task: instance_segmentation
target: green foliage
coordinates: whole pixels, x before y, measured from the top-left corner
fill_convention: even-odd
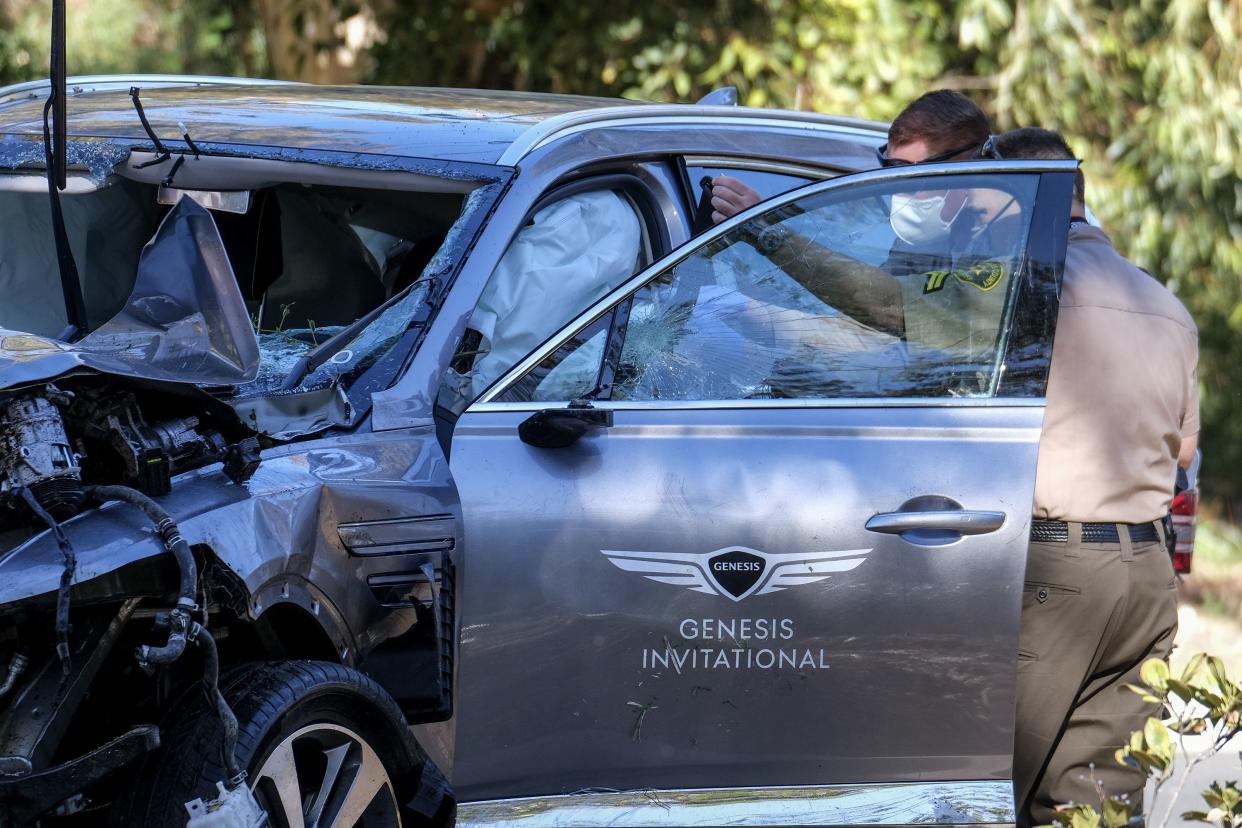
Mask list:
[[[1161,704],[1167,718],[1149,718],[1142,729],[1133,733],[1128,743],[1117,752],[1117,761],[1138,768],[1156,785],[1148,824],[1162,827],[1168,823],[1177,799],[1194,766],[1223,749],[1242,729],[1242,686],[1230,678],[1221,659],[1201,653],[1192,657],[1176,677],[1163,660],[1151,659],[1143,664],[1140,671],[1141,686],[1128,686],[1146,701]],[[1099,803],[1081,803],[1058,810],[1055,824],[1067,828],[1118,828],[1127,824],[1131,816],[1131,806],[1123,800],[1113,798],[1097,784]],[[1209,809],[1182,813],[1182,819],[1207,823],[1221,828],[1242,828],[1242,792],[1235,781],[1213,783],[1201,796]],[[1183,737],[1192,734],[1208,734],[1211,747],[1187,761],[1179,771],[1174,759],[1179,752],[1185,753]],[[1164,786],[1176,777],[1179,781],[1159,822],[1155,818],[1161,808]]]
[[[369,0],[289,0],[93,0],[70,8],[71,71],[181,71],[285,76],[314,80],[346,78],[396,84],[505,88],[688,101],[722,85],[736,85],[747,105],[803,108],[890,120],[910,99],[933,87],[968,90],[993,114],[997,126],[1042,125],[1063,131],[1085,163],[1090,201],[1121,249],[1177,292],[1200,324],[1205,495],[1242,504],[1242,287],[1242,7],[1236,0],[686,0],[678,4],[628,0],[568,4],[557,0]],[[42,0],[0,0],[0,82],[46,75],[47,3]],[[338,60],[346,23],[362,20],[368,32],[346,65],[320,66]]]
[[[1204,800],[1209,807],[1209,811],[1188,811],[1181,814],[1182,819],[1231,828],[1242,825],[1242,794],[1239,790],[1236,782],[1224,783],[1212,783],[1208,790],[1203,793]]]
[[[256,12],[252,0],[93,0],[89,3],[69,4],[66,22],[70,74],[125,73],[139,72],[262,75],[267,69],[261,32],[256,29]],[[0,0],[0,84],[47,77],[51,4],[43,0]]]

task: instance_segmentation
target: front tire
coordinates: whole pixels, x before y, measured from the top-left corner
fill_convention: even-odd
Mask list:
[[[417,795],[428,762],[414,741],[397,705],[373,680],[345,666],[323,662],[289,661],[243,665],[224,674],[220,688],[239,720],[236,762],[248,771],[248,782],[276,828],[316,825],[338,828],[409,828],[422,822],[402,807]],[[216,796],[215,781],[226,779],[221,753],[222,731],[197,685],[173,706],[162,728],[163,748],[145,760],[130,791],[113,807],[114,824],[158,828],[183,828],[187,822],[186,802],[196,798],[211,799]]]

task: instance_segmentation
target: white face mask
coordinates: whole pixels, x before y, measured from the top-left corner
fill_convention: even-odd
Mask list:
[[[890,223],[896,235],[903,241],[910,245],[919,246],[934,244],[948,237],[953,221],[961,210],[961,206],[949,220],[943,220],[941,216],[946,200],[946,195],[919,198],[903,194],[894,194],[891,201],[890,214]]]

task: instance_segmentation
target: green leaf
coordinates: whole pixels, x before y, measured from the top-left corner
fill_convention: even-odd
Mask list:
[[[1208,656],[1204,653],[1197,653],[1189,659],[1181,674],[1181,681],[1185,683],[1191,683],[1206,662]]]
[[[1159,755],[1147,751],[1135,750],[1131,749],[1128,755],[1137,761],[1140,767],[1145,773],[1149,773],[1153,769],[1164,771],[1168,766],[1168,760]]]
[[[1158,704],[1164,701],[1164,699],[1151,695],[1151,690],[1146,687],[1131,684],[1127,684],[1122,687],[1141,696],[1143,701],[1155,704]]]
[[[1144,662],[1140,669],[1140,678],[1150,689],[1163,694],[1170,674],[1168,665],[1163,659],[1153,658]]]
[[[1182,680],[1170,678],[1167,682],[1167,688],[1169,692],[1175,695],[1184,701],[1190,701],[1195,697],[1196,691],[1192,685]]]
[[[1120,800],[1112,798],[1106,798],[1102,804],[1102,817],[1104,825],[1108,828],[1120,828],[1127,825],[1131,816],[1130,806]]]
[[[1148,718],[1144,726],[1144,738],[1150,751],[1162,757],[1171,757],[1173,746],[1168,729],[1161,720],[1154,718]]]
[[[1081,805],[1074,808],[1071,815],[1069,824],[1071,828],[1100,828],[1101,823],[1100,816],[1093,807],[1086,805]]]
[[[1193,735],[1201,734],[1207,730],[1208,726],[1207,719],[1196,717],[1180,722],[1175,722],[1169,726],[1172,731],[1184,734]]]

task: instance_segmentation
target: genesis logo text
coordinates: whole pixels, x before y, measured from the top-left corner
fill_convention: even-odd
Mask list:
[[[745,547],[733,546],[702,554],[684,553],[601,550],[615,566],[623,570],[640,574],[653,581],[682,587],[698,592],[722,596],[737,603],[753,595],[763,595],[825,580],[838,573],[848,572],[861,564],[871,550],[867,549],[810,553],[769,554]]]

